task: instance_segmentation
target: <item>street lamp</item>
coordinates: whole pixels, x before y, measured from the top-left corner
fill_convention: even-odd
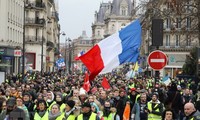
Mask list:
[[[25,1],[26,0],[22,1],[24,2],[24,6],[22,7],[24,7],[23,14],[23,43],[21,44],[23,44],[22,48],[23,46],[22,51],[22,55],[23,53],[22,60],[22,79],[23,79],[25,75],[24,71],[25,73],[25,8],[26,6],[25,3],[26,5]]]
[[[47,23],[52,23],[52,21],[50,19],[46,20],[44,19],[43,23],[42,34],[41,48],[41,76],[43,74],[44,64],[43,64],[44,50],[44,43],[45,37],[44,39],[43,34],[46,23],[47,20],[48,22]]]
[[[25,0],[23,0],[23,9],[24,7],[23,12],[23,36],[22,49],[22,55],[23,53],[22,60],[22,78],[24,78],[25,74],[25,46],[26,42],[25,37],[25,25],[26,21],[25,23],[26,19],[26,15],[25,17],[26,13],[26,10],[24,9],[28,8],[32,8],[30,5],[29,7]]]
[[[63,31],[59,33],[58,36],[58,51],[59,53],[57,54],[60,54],[60,35],[65,36],[66,35],[64,31]]]
[[[43,43],[44,45],[43,33],[44,29],[43,31],[44,27],[42,30],[42,37],[41,50],[41,76],[43,73],[43,55],[44,57],[43,53],[44,55],[43,50],[43,46],[44,48]]]

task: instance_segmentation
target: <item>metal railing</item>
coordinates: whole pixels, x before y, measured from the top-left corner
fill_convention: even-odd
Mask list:
[[[42,40],[42,38],[45,42],[45,38],[38,36],[39,37],[33,36],[25,36],[25,39],[26,43],[39,44],[41,44]]]
[[[25,20],[25,24],[28,25],[42,25],[42,27],[45,23],[45,19],[43,18],[33,18],[27,17]]]

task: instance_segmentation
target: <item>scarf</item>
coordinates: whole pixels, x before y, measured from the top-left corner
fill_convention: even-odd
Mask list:
[[[75,110],[75,107],[73,107],[70,111],[66,112],[65,113],[65,117],[68,118],[71,113]]]
[[[52,111],[50,111],[48,117],[49,115],[49,120],[55,120],[58,116],[62,115],[61,114],[60,110],[58,113],[54,114],[52,114]]]
[[[43,111],[39,111],[38,113],[40,117],[43,117],[45,115],[46,111],[45,110]]]

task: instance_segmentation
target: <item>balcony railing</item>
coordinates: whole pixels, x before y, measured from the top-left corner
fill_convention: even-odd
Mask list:
[[[34,36],[25,36],[25,39],[26,43],[35,44],[41,44],[42,43],[42,39],[43,39],[45,43],[45,39],[39,36],[38,37]]]
[[[53,4],[54,2],[54,0],[49,0],[49,2]]]
[[[45,19],[41,18],[26,18],[25,20],[25,24],[28,25],[37,25],[42,27],[42,25],[43,27],[45,23]]]
[[[40,1],[35,1],[37,2],[27,2],[26,4],[26,8],[29,9],[43,9],[47,6],[44,5],[46,4]]]
[[[36,2],[35,7],[38,8],[45,8],[45,3],[41,2]]]
[[[52,17],[54,17],[58,22],[59,20],[59,14],[56,12],[52,12]]]

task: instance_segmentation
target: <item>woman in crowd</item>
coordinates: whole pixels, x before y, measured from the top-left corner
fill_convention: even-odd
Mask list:
[[[50,111],[49,112],[49,116],[48,114],[49,119],[47,120],[65,120],[64,117],[64,115],[61,115],[60,108],[61,107],[57,104],[53,104]]]
[[[34,120],[48,120],[48,113],[46,101],[42,99],[43,100],[38,100],[37,103],[36,110],[34,116]]]
[[[162,119],[163,120],[176,120],[175,115],[176,114],[172,111],[174,110],[168,109],[167,109],[163,112]]]

